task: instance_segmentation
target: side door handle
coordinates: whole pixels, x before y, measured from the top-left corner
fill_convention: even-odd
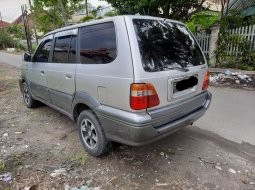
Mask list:
[[[45,75],[45,72],[43,71],[40,72],[42,73],[40,74]]]
[[[72,75],[68,74],[66,74],[66,79],[71,79],[72,77]]]

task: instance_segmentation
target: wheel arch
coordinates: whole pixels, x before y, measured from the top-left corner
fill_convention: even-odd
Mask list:
[[[76,92],[74,96],[74,97],[72,105],[72,113],[74,122],[77,122],[79,114],[83,111],[87,109],[89,109],[93,111],[95,114],[95,109],[99,106],[101,105],[99,101],[87,93],[83,92]]]
[[[28,79],[26,75],[23,73],[20,75],[19,82],[20,90],[22,93],[23,83],[26,82],[31,93],[31,91],[30,84]]]

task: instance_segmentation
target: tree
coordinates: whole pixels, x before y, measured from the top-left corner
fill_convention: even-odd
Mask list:
[[[24,28],[22,25],[16,24],[11,24],[13,25],[9,25],[6,30],[7,30],[7,32],[15,38],[21,39],[25,39]]]
[[[142,15],[160,16],[161,17],[174,19],[181,20],[187,20],[193,15],[197,13],[202,10],[203,10],[203,4],[206,0],[107,0],[118,12],[120,14],[136,14],[138,13]]]
[[[219,0],[222,8],[221,11],[221,18],[222,18],[227,15],[228,15],[229,7],[230,0]]]
[[[102,7],[100,6],[97,7],[97,8],[90,11],[90,14],[95,18],[93,19],[97,19],[98,13]]]
[[[220,15],[218,14],[212,14],[211,12],[207,11],[202,11],[200,12],[195,14],[191,17],[189,21],[185,23],[192,32],[198,32],[202,30],[203,31],[208,31],[212,25],[218,21]]]
[[[0,49],[1,49],[9,47],[14,47],[15,43],[15,42],[9,33],[4,30],[0,30]]]
[[[74,12],[82,8],[81,2],[83,2],[83,0],[34,0],[32,10],[37,14],[34,14],[35,23],[38,29],[43,32],[46,33],[57,28],[63,27],[64,25],[68,25],[68,21],[74,13]]]

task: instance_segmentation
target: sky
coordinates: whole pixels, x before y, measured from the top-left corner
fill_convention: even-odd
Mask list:
[[[21,15],[21,5],[23,4],[27,4],[28,6],[28,0],[0,0],[0,10],[3,20],[4,21],[8,22],[12,22]],[[97,7],[99,5],[107,5],[107,2],[95,0],[88,0],[92,5]]]

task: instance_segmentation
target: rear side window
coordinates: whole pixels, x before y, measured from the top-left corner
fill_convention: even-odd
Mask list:
[[[106,23],[98,24],[84,27],[80,28],[80,60],[82,64],[106,64],[112,62],[116,57],[116,38],[114,24],[113,22],[108,22]]]
[[[64,37],[59,37],[55,38],[55,45],[54,49],[52,62],[57,63],[76,63],[76,37],[68,36],[62,36]]]
[[[175,23],[168,21],[140,19],[134,19],[133,21],[140,51],[143,67],[145,71],[150,72],[154,72],[168,70],[178,68],[182,68],[206,64],[202,53],[198,45],[193,37],[187,28],[182,24]]]
[[[33,61],[36,62],[45,62],[43,63],[49,62],[49,57],[52,44],[52,39],[48,39],[44,41],[37,51],[35,55],[35,57]]]

